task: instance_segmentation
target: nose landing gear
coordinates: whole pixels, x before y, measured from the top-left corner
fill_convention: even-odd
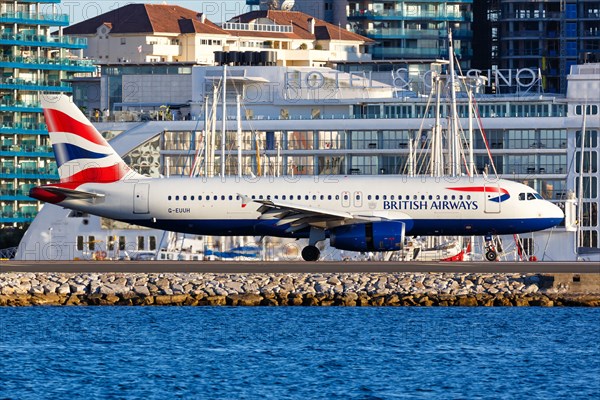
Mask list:
[[[502,253],[502,244],[500,238],[496,236],[495,238],[490,235],[485,235],[485,250],[486,248],[485,256],[486,260],[491,262],[498,261],[498,253]]]

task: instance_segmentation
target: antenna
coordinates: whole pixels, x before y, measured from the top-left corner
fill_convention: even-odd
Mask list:
[[[281,5],[280,8],[282,11],[291,11],[293,8],[295,4],[295,0],[284,0]]]

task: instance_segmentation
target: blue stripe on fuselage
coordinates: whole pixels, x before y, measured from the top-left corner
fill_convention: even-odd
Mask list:
[[[414,220],[411,229],[408,223],[406,232],[407,236],[426,235],[476,235],[524,233],[551,228],[561,223],[562,219],[558,218],[531,218],[527,219],[478,219],[450,220],[428,219]],[[202,235],[249,236],[273,236],[295,238],[307,238],[309,233],[308,228],[291,234],[286,232],[290,225],[276,226],[277,220],[265,220],[261,221],[237,219],[225,220],[178,220],[158,220],[154,222],[150,220],[124,220],[124,222],[145,226],[152,228]]]

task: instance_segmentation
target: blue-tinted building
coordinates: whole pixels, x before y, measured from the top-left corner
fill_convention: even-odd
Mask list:
[[[360,0],[348,0],[348,22],[350,29],[377,41],[377,45],[371,47],[373,59],[425,59],[448,58],[447,34],[448,28],[452,28],[455,51],[459,58],[463,68],[469,68],[472,55],[472,0]]]
[[[572,66],[580,62],[590,62],[600,60],[600,0],[500,0],[499,25],[499,68],[541,68],[544,79],[544,89],[548,92],[566,92],[567,76]]]
[[[89,60],[82,60],[75,55],[86,46],[86,40],[62,37],[62,28],[69,25],[69,16],[56,13],[56,5],[60,0],[36,0],[0,1],[0,226],[18,226],[32,221],[42,204],[28,197],[29,189],[34,186],[58,180],[57,168],[40,105],[40,97],[44,92],[55,93],[71,93],[70,84],[64,81],[78,74],[95,72],[95,68]]]

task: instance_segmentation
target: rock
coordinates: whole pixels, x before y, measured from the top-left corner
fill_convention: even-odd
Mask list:
[[[532,284],[528,286],[523,290],[523,293],[528,294],[533,293],[537,293],[539,289],[539,288],[537,284]]]
[[[524,297],[515,297],[513,300],[513,304],[518,307],[527,306],[529,306],[529,299],[528,299]]]
[[[58,305],[62,304],[62,300],[60,296],[58,294],[50,293],[48,294],[40,295],[36,295],[31,297],[30,301],[32,305]]]
[[[134,286],[133,289],[134,293],[140,296],[150,296],[150,293],[149,289],[145,286]]]
[[[60,295],[68,295],[72,292],[71,291],[70,287],[66,282],[59,287],[57,289],[57,293]]]
[[[477,306],[477,300],[475,297],[465,296],[460,296],[462,297],[458,297],[456,304],[458,306],[466,307]]]
[[[74,294],[71,294],[67,299],[64,305],[80,305],[81,303],[81,302],[78,296]]]
[[[206,298],[207,304],[213,306],[226,305],[226,298],[225,296],[221,296],[217,295],[215,296],[209,296]]]

